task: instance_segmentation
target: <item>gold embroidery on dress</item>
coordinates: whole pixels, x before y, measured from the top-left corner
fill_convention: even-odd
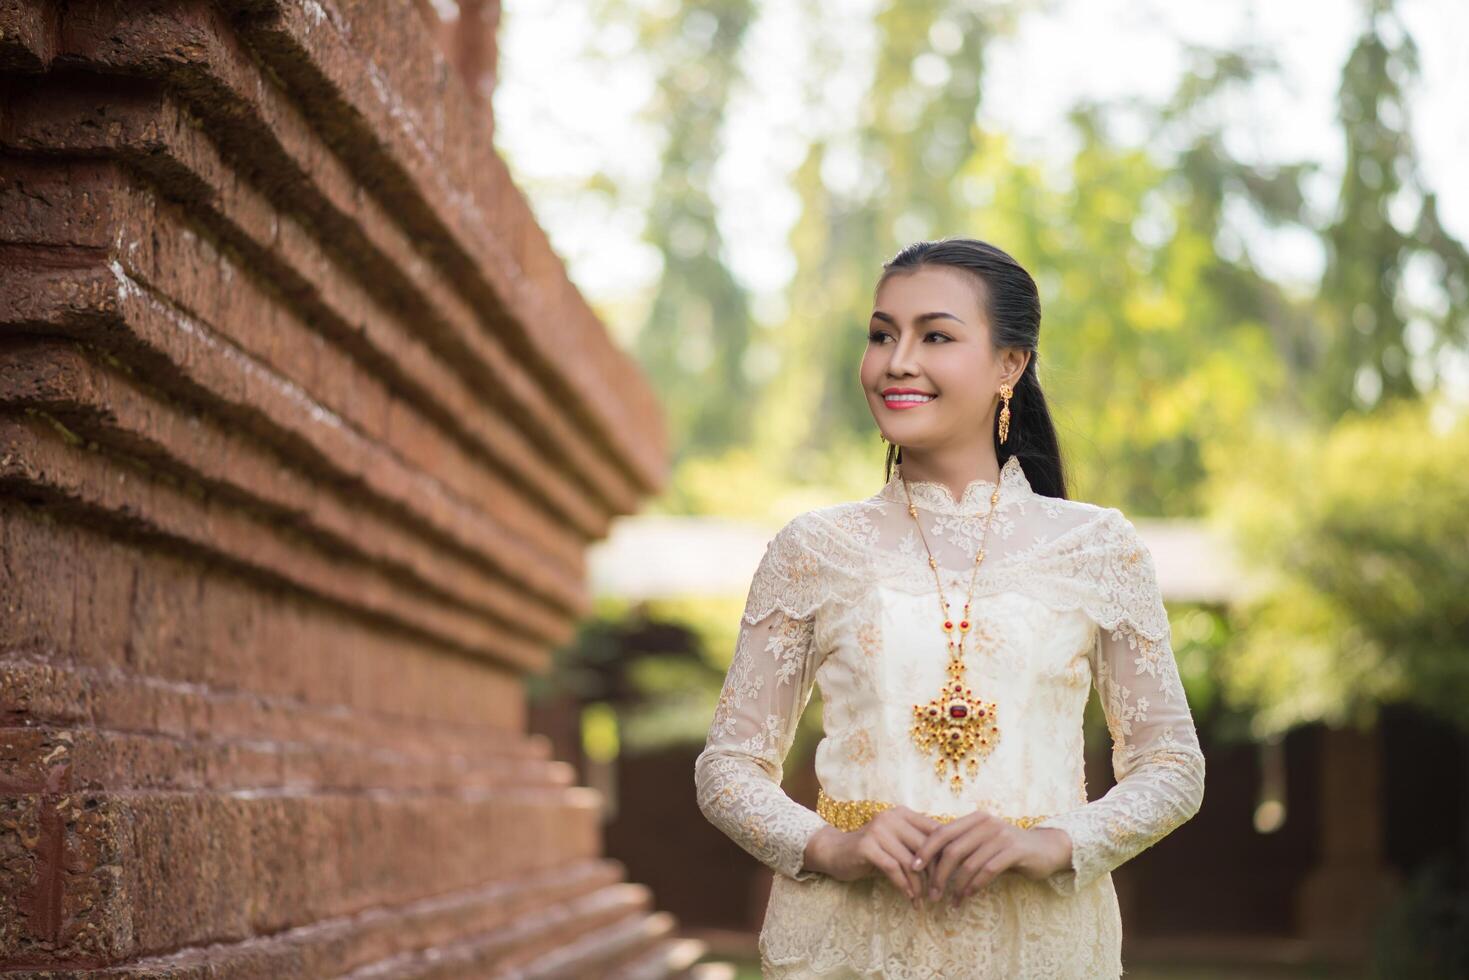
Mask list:
[[[849,756],[854,763],[865,766],[869,765],[875,760],[875,753],[868,732],[864,729],[857,729],[847,735],[844,741],[847,747]]]
[[[886,801],[868,800],[836,800],[826,794],[823,788],[819,788],[817,813],[825,820],[838,829],[846,831],[858,829],[869,821],[878,813],[895,805]],[[1045,820],[1047,815],[1014,817],[1000,816],[1005,821],[1023,829],[1028,829]],[[947,814],[926,814],[941,823],[948,823],[963,815]]]

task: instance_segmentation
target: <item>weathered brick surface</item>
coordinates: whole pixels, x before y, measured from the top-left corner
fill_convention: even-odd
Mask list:
[[[211,942],[234,942],[376,907],[397,905],[595,857],[599,846],[596,804],[575,808],[560,792],[504,789],[481,793],[333,793],[286,789],[239,790],[228,794],[115,791],[100,794],[60,793],[14,799],[37,810],[37,862],[63,879],[60,889],[50,887],[51,874],[34,875],[45,886],[10,880],[6,892],[37,942],[34,965],[73,960],[109,963]],[[26,966],[23,951],[11,958]]]
[[[158,196],[186,204],[191,220],[203,223],[243,256],[306,318],[391,377],[399,389],[414,392],[416,407],[497,455],[590,535],[601,536],[606,518],[562,479],[529,434],[543,429],[595,483],[614,486],[612,505],[632,500],[611,465],[586,449],[583,438],[553,412],[530,376],[481,329],[473,312],[413,250],[411,242],[381,211],[360,203],[347,212],[347,204],[325,196],[347,197],[344,179],[320,188],[293,181],[279,208],[251,185],[240,182],[196,122],[164,88],[107,80],[73,80],[63,90],[41,97],[18,92],[0,126],[0,143],[29,155],[108,153],[147,175]],[[356,276],[333,273],[331,252],[340,255]],[[434,360],[429,337],[460,362]],[[302,222],[309,221],[327,233],[319,238],[310,234]],[[479,411],[481,400],[488,400],[499,412]],[[469,365],[483,365],[468,380],[462,375]],[[535,404],[531,416],[515,400]],[[351,245],[365,234],[373,240]]]
[[[573,947],[605,921],[617,922],[617,916],[662,925],[666,917],[645,915],[650,899],[645,889],[617,881],[621,870],[615,862],[596,860],[565,865],[551,871],[524,875],[484,888],[447,894],[390,908],[375,908],[287,930],[273,936],[185,949],[155,957],[144,957],[123,968],[90,971],[60,970],[37,971],[26,975],[38,977],[139,978],[300,978],[341,975],[357,969],[370,969],[373,976],[408,977],[428,976],[448,963],[460,968],[448,976],[509,975],[508,959],[524,948],[558,950]],[[599,957],[590,957],[586,977],[607,977],[616,951],[604,949]],[[464,970],[466,953],[479,953],[482,962]]]
[[[110,454],[78,445],[76,437],[45,418],[30,416],[19,419],[0,418],[0,488],[44,502],[79,519],[109,525],[119,533],[139,535],[203,561],[226,561],[283,588],[308,591],[327,602],[353,608],[387,628],[396,628],[442,643],[447,647],[525,667],[537,665],[543,650],[539,640],[509,631],[484,612],[410,593],[399,582],[352,558],[301,546],[298,537],[263,516],[143,471],[120,469]],[[562,621],[557,639],[569,638],[571,625]]]
[[[661,478],[665,463],[636,433],[652,434],[658,446],[662,432],[655,402],[629,360],[613,346],[569,280],[504,166],[489,143],[462,154],[453,148],[477,143],[482,127],[466,105],[450,119],[458,87],[446,82],[439,102],[417,108],[383,81],[417,59],[404,58],[405,35],[390,34],[396,53],[386,65],[356,56],[356,22],[404,5],[355,4],[348,15],[328,3],[237,3],[265,11],[241,20],[237,34],[223,11],[204,0],[69,3],[62,18],[56,62],[113,75],[164,80],[228,156],[245,158],[267,196],[319,189],[315,179],[331,179],[340,192],[329,208],[343,217],[307,212],[355,240],[374,228],[347,199],[381,202],[412,243],[412,255],[431,258],[482,321],[491,320],[495,338],[534,371],[550,397],[522,389],[514,406],[522,411],[544,404],[543,422],[573,440],[576,422],[618,451],[613,458],[645,489]],[[259,62],[295,84],[284,93],[260,70]],[[436,153],[433,132],[451,132],[454,142],[447,152]],[[319,117],[299,112],[291,94],[314,101]],[[443,131],[422,121],[432,115],[458,125]],[[374,25],[365,22],[360,34],[369,36]]]
[[[155,398],[121,372],[88,360],[82,350],[49,340],[9,345],[6,377],[0,381],[0,403],[43,412],[83,439],[122,450],[148,465],[160,478],[192,483],[205,490],[250,503],[274,523],[290,525],[322,549],[351,556],[358,563],[379,566],[385,575],[467,607],[491,610],[508,625],[539,637],[559,638],[565,612],[581,608],[581,595],[567,583],[555,608],[525,601],[524,589],[412,534],[334,486],[317,483],[253,441],[174,402]]]
[[[73,721],[88,717],[111,727],[142,728],[142,721],[118,722],[109,714],[135,702],[129,691],[151,688],[159,700],[137,711],[160,713],[161,717],[192,717],[197,709],[184,707],[183,694],[217,692],[206,720],[209,727],[232,726],[244,732],[257,723],[244,713],[252,701],[297,723],[359,739],[371,738],[375,727],[402,721],[426,732],[464,727],[466,735],[480,741],[523,730],[525,720],[519,675],[453,653],[420,638],[381,628],[350,609],[331,606],[219,565],[207,565],[110,534],[110,529],[60,519],[44,512],[0,506],[0,651],[5,665],[32,663],[79,672]],[[62,683],[59,674],[26,693],[62,706],[67,699],[50,699],[48,687]],[[92,698],[110,677],[147,679]],[[377,734],[384,742],[404,737],[399,723]],[[38,720],[53,721],[57,709],[32,713]],[[353,720],[352,713],[367,713],[365,721]]]
[[[325,470],[322,458],[373,454],[374,469],[404,469],[409,494],[431,489],[459,505],[455,523],[497,500],[501,514],[540,538],[542,550],[574,567],[586,539],[567,526],[563,514],[550,514],[520,493],[512,481],[473,458],[402,403],[371,369],[312,330],[275,298],[274,280],[262,283],[183,220],[181,212],[109,165],[47,167],[33,160],[0,166],[0,207],[25,216],[25,225],[10,235],[33,246],[18,269],[11,299],[0,304],[0,322],[10,322],[15,330],[56,331],[69,325],[72,335],[110,349],[152,347],[149,380],[188,399],[201,384],[241,415],[264,414],[259,426],[307,425],[319,440],[351,441],[341,450],[319,449],[302,462]],[[478,549],[497,556],[510,547],[511,535],[502,527],[498,533],[506,541]],[[116,325],[110,319],[131,314],[159,327]],[[508,552],[501,560],[526,565],[524,553]],[[188,358],[210,360],[198,369],[179,363]],[[91,283],[113,282],[114,295]]]
[[[678,972],[689,959],[670,918],[601,851],[600,800],[526,728],[524,673],[542,669],[588,608],[584,548],[665,479],[663,429],[654,395],[578,294],[493,149],[485,94],[467,90],[417,5],[345,0],[0,0],[0,805],[0,966],[21,977],[275,977],[654,976]],[[494,62],[469,38],[466,67]]]

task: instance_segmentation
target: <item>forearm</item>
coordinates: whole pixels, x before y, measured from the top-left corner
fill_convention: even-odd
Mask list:
[[[1045,821],[1038,829],[1058,831],[1067,836],[1072,846],[1067,864],[1049,878],[1058,891],[1071,894],[1156,843],[1197,813],[1203,796],[1204,760],[1200,752],[1176,747],[1170,751],[1159,751],[1147,762],[1138,766],[1101,798]]]
[[[1045,878],[1058,872],[1066,871],[1072,867],[1073,855],[1073,844],[1070,835],[1063,829],[1051,827],[1035,827],[1030,830],[1039,836],[1045,845],[1040,849],[1042,856],[1040,863],[1038,878]]]
[[[807,842],[803,856],[803,869],[822,874],[831,875],[833,866],[832,857],[834,851],[846,833],[828,824],[816,831]]]
[[[709,821],[754,857],[773,870],[799,880],[811,877],[817,870],[803,865],[811,836],[823,829],[833,829],[814,811],[793,800],[755,759],[735,753],[708,751],[696,763],[697,802],[701,811]]]

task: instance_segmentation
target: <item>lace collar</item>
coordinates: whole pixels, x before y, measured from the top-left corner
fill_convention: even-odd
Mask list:
[[[896,464],[889,480],[879,492],[878,497],[906,506],[909,494],[916,506],[933,512],[954,515],[971,515],[987,513],[989,497],[996,485],[993,481],[979,479],[969,482],[958,502],[954,500],[947,486],[937,481],[910,481],[906,496],[901,473],[901,464]],[[999,479],[1000,492],[997,507],[1003,507],[1010,503],[1033,495],[1033,491],[1025,475],[1018,456],[1011,455],[1001,468]]]

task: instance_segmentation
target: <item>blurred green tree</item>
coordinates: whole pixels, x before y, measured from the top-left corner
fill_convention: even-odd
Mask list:
[[[1255,733],[1272,734],[1306,722],[1370,725],[1382,703],[1405,701],[1469,730],[1469,524],[1469,415],[1438,423],[1431,403],[1401,400],[1376,412],[1347,419],[1325,433],[1306,431],[1258,448],[1255,456],[1267,463],[1218,486],[1218,511],[1235,523],[1249,558],[1278,571],[1280,583],[1257,602],[1231,611],[1239,627],[1223,659],[1225,697],[1256,710]]]
[[[695,0],[658,11],[645,11],[641,27],[642,46],[658,59],[660,75],[656,100],[649,110],[667,122],[668,139],[648,216],[647,237],[662,255],[663,271],[646,321],[637,338],[635,354],[662,396],[676,460],[722,450],[742,441],[753,408],[750,383],[743,368],[751,327],[748,295],[726,266],[717,210],[711,196],[712,175],[723,150],[723,125],[730,95],[741,79],[739,53],[755,11],[752,0]]]
[[[1347,148],[1337,211],[1324,231],[1328,260],[1319,291],[1321,350],[1313,366],[1312,398],[1328,421],[1343,412],[1371,410],[1381,400],[1413,398],[1437,385],[1436,355],[1447,344],[1469,342],[1469,252],[1442,227],[1433,191],[1424,185],[1411,133],[1408,92],[1418,73],[1417,47],[1395,11],[1396,0],[1365,0],[1366,23],[1344,67],[1338,95],[1338,116]]]

